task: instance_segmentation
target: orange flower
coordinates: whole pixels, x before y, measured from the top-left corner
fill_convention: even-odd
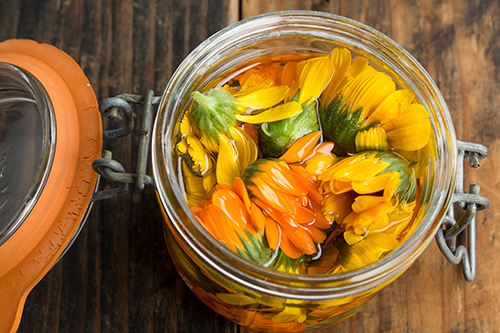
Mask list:
[[[245,198],[241,198],[229,185],[216,185],[209,201],[203,202],[201,207],[192,207],[192,210],[211,235],[223,243],[233,251],[248,259],[261,264],[269,260],[271,253],[270,249],[264,242],[262,233],[258,232],[260,223],[257,219],[260,217],[253,209],[244,202]]]
[[[322,196],[308,194],[316,190],[311,182],[301,175],[291,170],[286,163],[278,160],[268,160],[262,159],[257,161],[245,170],[243,178],[252,197],[252,201],[266,213],[280,228],[266,228],[267,237],[280,239],[280,247],[287,256],[294,259],[304,254],[310,255],[317,252],[316,243],[322,243],[326,237],[323,229],[328,229],[330,225],[321,212],[321,206]],[[275,234],[281,232],[280,236]]]

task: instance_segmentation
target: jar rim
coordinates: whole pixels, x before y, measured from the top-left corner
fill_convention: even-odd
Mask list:
[[[328,299],[342,297],[367,290],[402,273],[423,251],[433,238],[450,203],[456,172],[456,140],[453,125],[445,102],[437,86],[422,66],[405,50],[394,41],[380,32],[360,22],[334,14],[311,11],[283,11],[264,14],[240,21],[218,32],[199,45],[181,64],[173,75],[164,92],[154,127],[152,150],[153,171],[158,191],[160,201],[177,233],[201,259],[227,277],[257,291],[288,298],[305,299]],[[345,30],[357,38],[362,36],[385,52],[390,52],[401,61],[402,70],[409,69],[415,71],[416,78],[421,81],[433,107],[434,118],[433,127],[443,138],[438,138],[439,154],[447,156],[436,156],[442,158],[437,175],[444,171],[445,176],[440,180],[440,192],[434,193],[432,204],[428,206],[419,228],[395,250],[374,263],[359,269],[335,275],[321,275],[291,274],[275,271],[250,262],[227,249],[214,239],[205,235],[203,230],[193,230],[197,223],[191,215],[187,203],[183,202],[174,163],[169,153],[174,144],[171,140],[174,126],[179,120],[172,102],[180,97],[176,89],[186,86],[196,79],[196,71],[201,67],[197,65],[205,62],[224,45],[235,35],[256,34],[258,29],[263,30],[286,21],[291,27],[312,26],[332,27]],[[180,212],[176,206],[183,207]],[[196,237],[205,237],[202,241]],[[342,42],[349,42],[342,37]],[[266,283],[261,282],[265,277]],[[360,46],[356,40],[356,47]]]

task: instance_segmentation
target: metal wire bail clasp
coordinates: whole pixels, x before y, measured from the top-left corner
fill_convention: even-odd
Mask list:
[[[489,152],[486,146],[474,143],[458,141],[458,160],[457,179],[454,193],[450,207],[442,222],[442,226],[438,231],[436,235],[437,244],[445,257],[452,263],[456,265],[462,262],[463,266],[463,271],[465,279],[470,282],[474,279],[476,268],[475,254],[476,226],[476,212],[485,209],[489,206],[489,200],[485,197],[480,195],[480,186],[475,184],[470,185],[468,192],[464,192],[463,187],[463,160],[468,159],[471,167],[476,168],[480,166],[480,160],[486,157]],[[467,247],[463,245],[457,245],[457,236],[467,229]],[[464,211],[457,220],[455,212],[458,207]]]
[[[103,140],[114,139],[125,136],[133,132],[134,128],[134,120],[130,103],[140,104],[144,105],[139,136],[139,145],[137,161],[137,169],[135,173],[125,173],[125,170],[121,163],[112,159],[112,153],[107,150],[103,150],[103,157],[95,160],[92,164],[94,170],[107,180],[111,182],[116,182],[120,183],[119,187],[111,189],[102,190],[95,193],[92,198],[92,202],[100,200],[122,196],[128,192],[128,183],[135,183],[137,189],[142,190],[146,184],[155,187],[154,179],[150,176],[146,174],[151,128],[153,116],[153,105],[159,104],[161,97],[155,96],[151,89],[144,95],[123,94],[103,100],[99,105],[99,111],[106,117],[116,122],[120,122],[124,119],[125,125],[121,128],[105,131],[103,131]]]

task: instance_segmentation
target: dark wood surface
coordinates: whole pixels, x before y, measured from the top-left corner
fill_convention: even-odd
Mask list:
[[[313,9],[344,15],[372,26],[394,39],[418,59],[433,77],[448,103],[459,139],[478,142],[489,146],[491,154],[478,170],[467,171],[466,182],[481,184],[481,193],[490,199],[492,206],[478,216],[477,276],[473,283],[464,282],[460,268],[446,262],[434,242],[404,275],[379,293],[355,316],[322,332],[500,332],[500,251],[498,217],[500,177],[494,166],[499,164],[500,133],[500,3],[495,0],[375,0],[301,0],[287,1],[260,0],[135,0],[0,0],[0,41],[11,38],[28,38],[55,45],[71,55],[81,66],[91,82],[99,100],[124,92],[141,94],[151,87],[160,95],[170,76],[186,55],[209,35],[237,20],[265,12],[289,9]],[[176,272],[166,250],[161,228],[162,220],[153,190],[149,188],[141,192],[132,190],[125,197],[96,203],[83,230],[72,248],[33,290],[27,300],[19,332],[249,332],[213,313],[190,292]],[[137,140],[131,137],[105,144],[129,171],[135,167]]]

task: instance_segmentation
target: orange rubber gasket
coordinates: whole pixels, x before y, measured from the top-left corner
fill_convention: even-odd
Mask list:
[[[97,183],[98,175],[92,169],[92,161],[101,156],[102,146],[102,123],[95,94],[88,80],[79,66],[70,56],[53,46],[29,40],[8,40],[0,44],[0,62],[12,64],[29,72],[42,84],[48,94],[53,106],[56,126],[56,143],[53,163],[45,186],[38,200],[30,214],[19,228],[0,248],[0,331],[15,332],[20,322],[23,307],[28,294],[50,269],[61,255],[89,208],[91,198]]]

